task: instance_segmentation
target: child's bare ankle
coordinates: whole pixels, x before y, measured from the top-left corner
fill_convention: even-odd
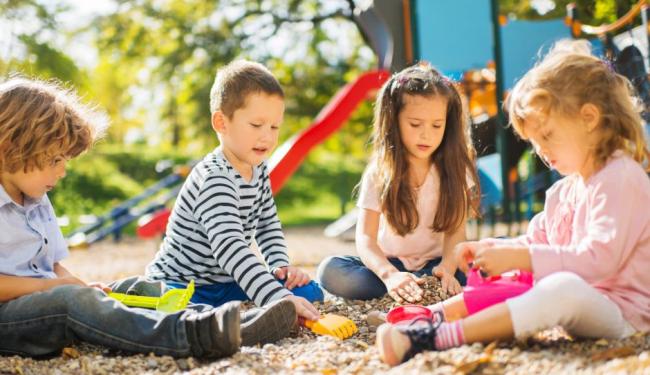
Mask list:
[[[389,365],[394,366],[403,362],[404,357],[411,347],[410,339],[393,325],[387,324],[382,324],[377,330],[377,346],[383,361]]]

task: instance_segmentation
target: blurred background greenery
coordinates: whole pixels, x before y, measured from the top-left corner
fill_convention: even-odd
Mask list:
[[[374,67],[376,59],[352,20],[354,7],[362,5],[365,0],[132,0],[0,0],[0,80],[15,74],[62,81],[109,114],[112,121],[108,136],[86,155],[71,162],[67,177],[51,194],[58,215],[71,217],[70,231],[77,223],[76,217],[86,214],[100,214],[138,193],[171,171],[156,172],[156,163],[165,159],[180,164],[199,158],[218,144],[209,124],[209,91],[217,69],[235,58],[253,59],[268,65],[286,90],[286,112],[280,142],[307,126],[338,90],[361,73]],[[284,226],[333,221],[353,205],[352,190],[358,182],[369,154],[368,140],[372,116],[372,104],[368,102],[358,109],[342,130],[312,152],[276,198]],[[525,19],[564,17],[567,0],[499,0],[501,13]],[[592,24],[611,22],[628,10],[637,1],[627,0],[576,1],[582,22]]]

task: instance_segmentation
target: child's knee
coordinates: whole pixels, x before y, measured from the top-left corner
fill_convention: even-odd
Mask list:
[[[331,288],[338,289],[337,286],[342,280],[345,284],[346,276],[350,274],[343,267],[344,260],[342,258],[335,256],[331,256],[324,259],[319,265],[317,272],[317,280],[324,288],[328,290]]]
[[[574,273],[568,272],[557,272],[546,277],[539,281],[535,287],[540,292],[540,296],[547,302],[560,309],[566,309],[570,311],[576,310],[582,303],[582,289],[588,285],[584,279]]]
[[[75,308],[84,308],[92,304],[96,304],[99,299],[101,298],[102,292],[94,288],[78,286],[79,285],[62,285],[51,290],[52,303],[59,307],[59,308],[68,312]]]

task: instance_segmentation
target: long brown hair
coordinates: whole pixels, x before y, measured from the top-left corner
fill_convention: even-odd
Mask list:
[[[591,54],[589,41],[559,41],[547,55],[516,84],[504,105],[510,115],[510,121],[517,134],[526,140],[526,118],[532,115],[548,116],[552,112],[575,117],[585,103],[595,104],[601,112],[599,142],[595,145],[594,154],[597,164],[603,166],[614,151],[621,149],[641,164],[648,163],[649,155],[642,128],[643,121],[640,115],[642,109],[641,102],[635,95],[633,87],[627,78],[615,72],[609,64]]]
[[[380,199],[381,209],[388,222],[398,234],[402,236],[411,232],[419,225],[419,215],[416,208],[416,195],[409,182],[409,165],[407,151],[402,142],[399,129],[398,116],[404,105],[404,95],[416,95],[428,98],[438,96],[447,99],[446,127],[441,144],[431,157],[431,163],[435,164],[440,178],[440,194],[437,210],[431,228],[434,232],[449,232],[460,227],[468,214],[478,214],[478,197],[480,197],[477,173],[474,163],[475,152],[469,138],[469,129],[463,110],[461,98],[454,84],[427,63],[422,63],[407,68],[391,77],[380,90],[375,107],[373,138],[373,162],[375,167]],[[474,182],[474,192],[469,192],[468,175]]]

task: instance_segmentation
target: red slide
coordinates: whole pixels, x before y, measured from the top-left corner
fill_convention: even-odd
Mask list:
[[[320,112],[314,121],[310,126],[283,143],[271,156],[269,160],[270,177],[273,193],[276,194],[299,166],[311,149],[324,141],[344,124],[362,101],[366,99],[371,92],[379,89],[390,76],[389,72],[382,70],[377,70],[364,73],[353,82],[348,84],[341,89]]]
[[[369,96],[373,91],[378,90],[389,77],[390,73],[383,70],[377,70],[364,73],[353,82],[343,87],[320,112],[313,123],[307,128],[283,143],[271,156],[269,160],[270,176],[272,190],[275,195],[299,166],[311,149],[324,141],[344,124],[359,104]],[[140,221],[137,232],[138,236],[142,238],[149,238],[154,237],[165,232],[166,224],[170,214],[169,209],[164,209]]]

